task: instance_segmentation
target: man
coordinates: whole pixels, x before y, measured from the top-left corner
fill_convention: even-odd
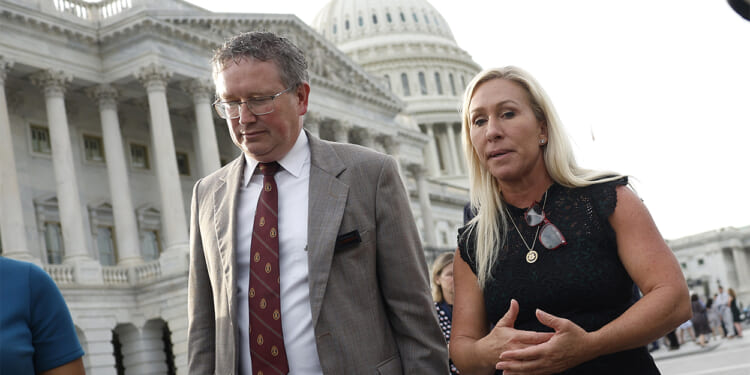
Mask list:
[[[724,330],[724,337],[730,337],[734,336],[733,320],[730,307],[729,305],[730,301],[729,295],[720,284],[718,287],[718,296],[716,297],[714,302]]]
[[[213,69],[218,99],[214,108],[226,120],[234,143],[242,150],[243,155],[195,184],[191,210],[188,353],[189,374],[448,374],[448,355],[433,309],[424,257],[407,198],[394,159],[359,146],[325,142],[302,130],[310,89],[303,52],[286,39],[267,32],[243,33],[226,42],[213,56]]]

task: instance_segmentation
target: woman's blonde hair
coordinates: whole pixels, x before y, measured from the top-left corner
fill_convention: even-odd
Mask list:
[[[549,97],[536,80],[527,72],[517,67],[508,66],[503,68],[487,69],[477,74],[471,81],[465,91],[461,110],[462,120],[462,141],[469,171],[470,197],[471,205],[479,210],[477,214],[470,222],[468,230],[464,232],[464,241],[475,234],[476,241],[475,245],[476,251],[475,259],[479,286],[483,289],[487,282],[493,278],[491,271],[493,265],[497,260],[499,252],[505,248],[506,240],[504,235],[507,231],[508,225],[499,184],[482,163],[471,142],[470,131],[471,122],[469,108],[471,100],[478,87],[487,82],[496,79],[502,79],[514,82],[523,88],[527,95],[535,117],[547,127],[547,143],[543,150],[544,163],[547,171],[554,182],[567,187],[589,186],[595,183],[614,180],[623,176],[612,172],[584,169],[577,164],[570,141]]]
[[[436,280],[440,275],[443,269],[454,261],[454,252],[447,252],[438,256],[434,261],[432,265],[431,271],[431,275],[432,295],[434,302],[440,302],[444,300],[444,297],[441,286],[437,284]]]

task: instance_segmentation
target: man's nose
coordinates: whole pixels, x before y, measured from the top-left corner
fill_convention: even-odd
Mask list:
[[[239,115],[240,113],[239,122],[242,123],[251,123],[256,121],[256,115],[255,115],[251,112],[247,103],[244,102],[240,104],[239,109]]]

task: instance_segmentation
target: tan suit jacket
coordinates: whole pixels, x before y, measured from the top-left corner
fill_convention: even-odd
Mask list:
[[[326,142],[308,134],[311,156],[308,229],[309,294],[318,353],[323,372],[328,375],[371,374],[397,375],[402,374],[448,374],[448,357],[446,345],[437,322],[430,294],[426,264],[406,193],[393,158],[359,146]],[[194,186],[191,211],[190,246],[188,357],[190,374],[236,374],[238,361],[238,335],[236,309],[235,239],[237,194],[244,165],[242,156],[198,182]],[[347,242],[344,234],[359,232],[361,242]]]

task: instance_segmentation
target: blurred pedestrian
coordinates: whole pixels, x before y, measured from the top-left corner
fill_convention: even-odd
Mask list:
[[[733,324],[736,337],[743,338],[742,327],[741,322],[740,311],[738,307],[736,299],[736,295],[733,289],[729,287],[728,292],[730,298],[729,301],[729,305],[732,316]]]
[[[697,344],[702,347],[706,347],[706,340],[705,335],[709,334],[712,332],[708,322],[707,309],[700,300],[697,294],[693,294],[691,297],[691,304],[693,315],[691,320],[695,335],[698,337]]]
[[[725,336],[721,322],[721,319],[714,305],[714,299],[708,298],[706,305],[707,315],[710,327],[712,331],[712,338],[720,338]]]
[[[437,257],[433,263],[431,272],[432,294],[437,312],[440,327],[444,335],[446,343],[450,346],[450,340],[452,324],[452,316],[454,299],[453,266],[454,252],[446,252]],[[450,373],[454,375],[459,374],[458,370],[449,358]]]

